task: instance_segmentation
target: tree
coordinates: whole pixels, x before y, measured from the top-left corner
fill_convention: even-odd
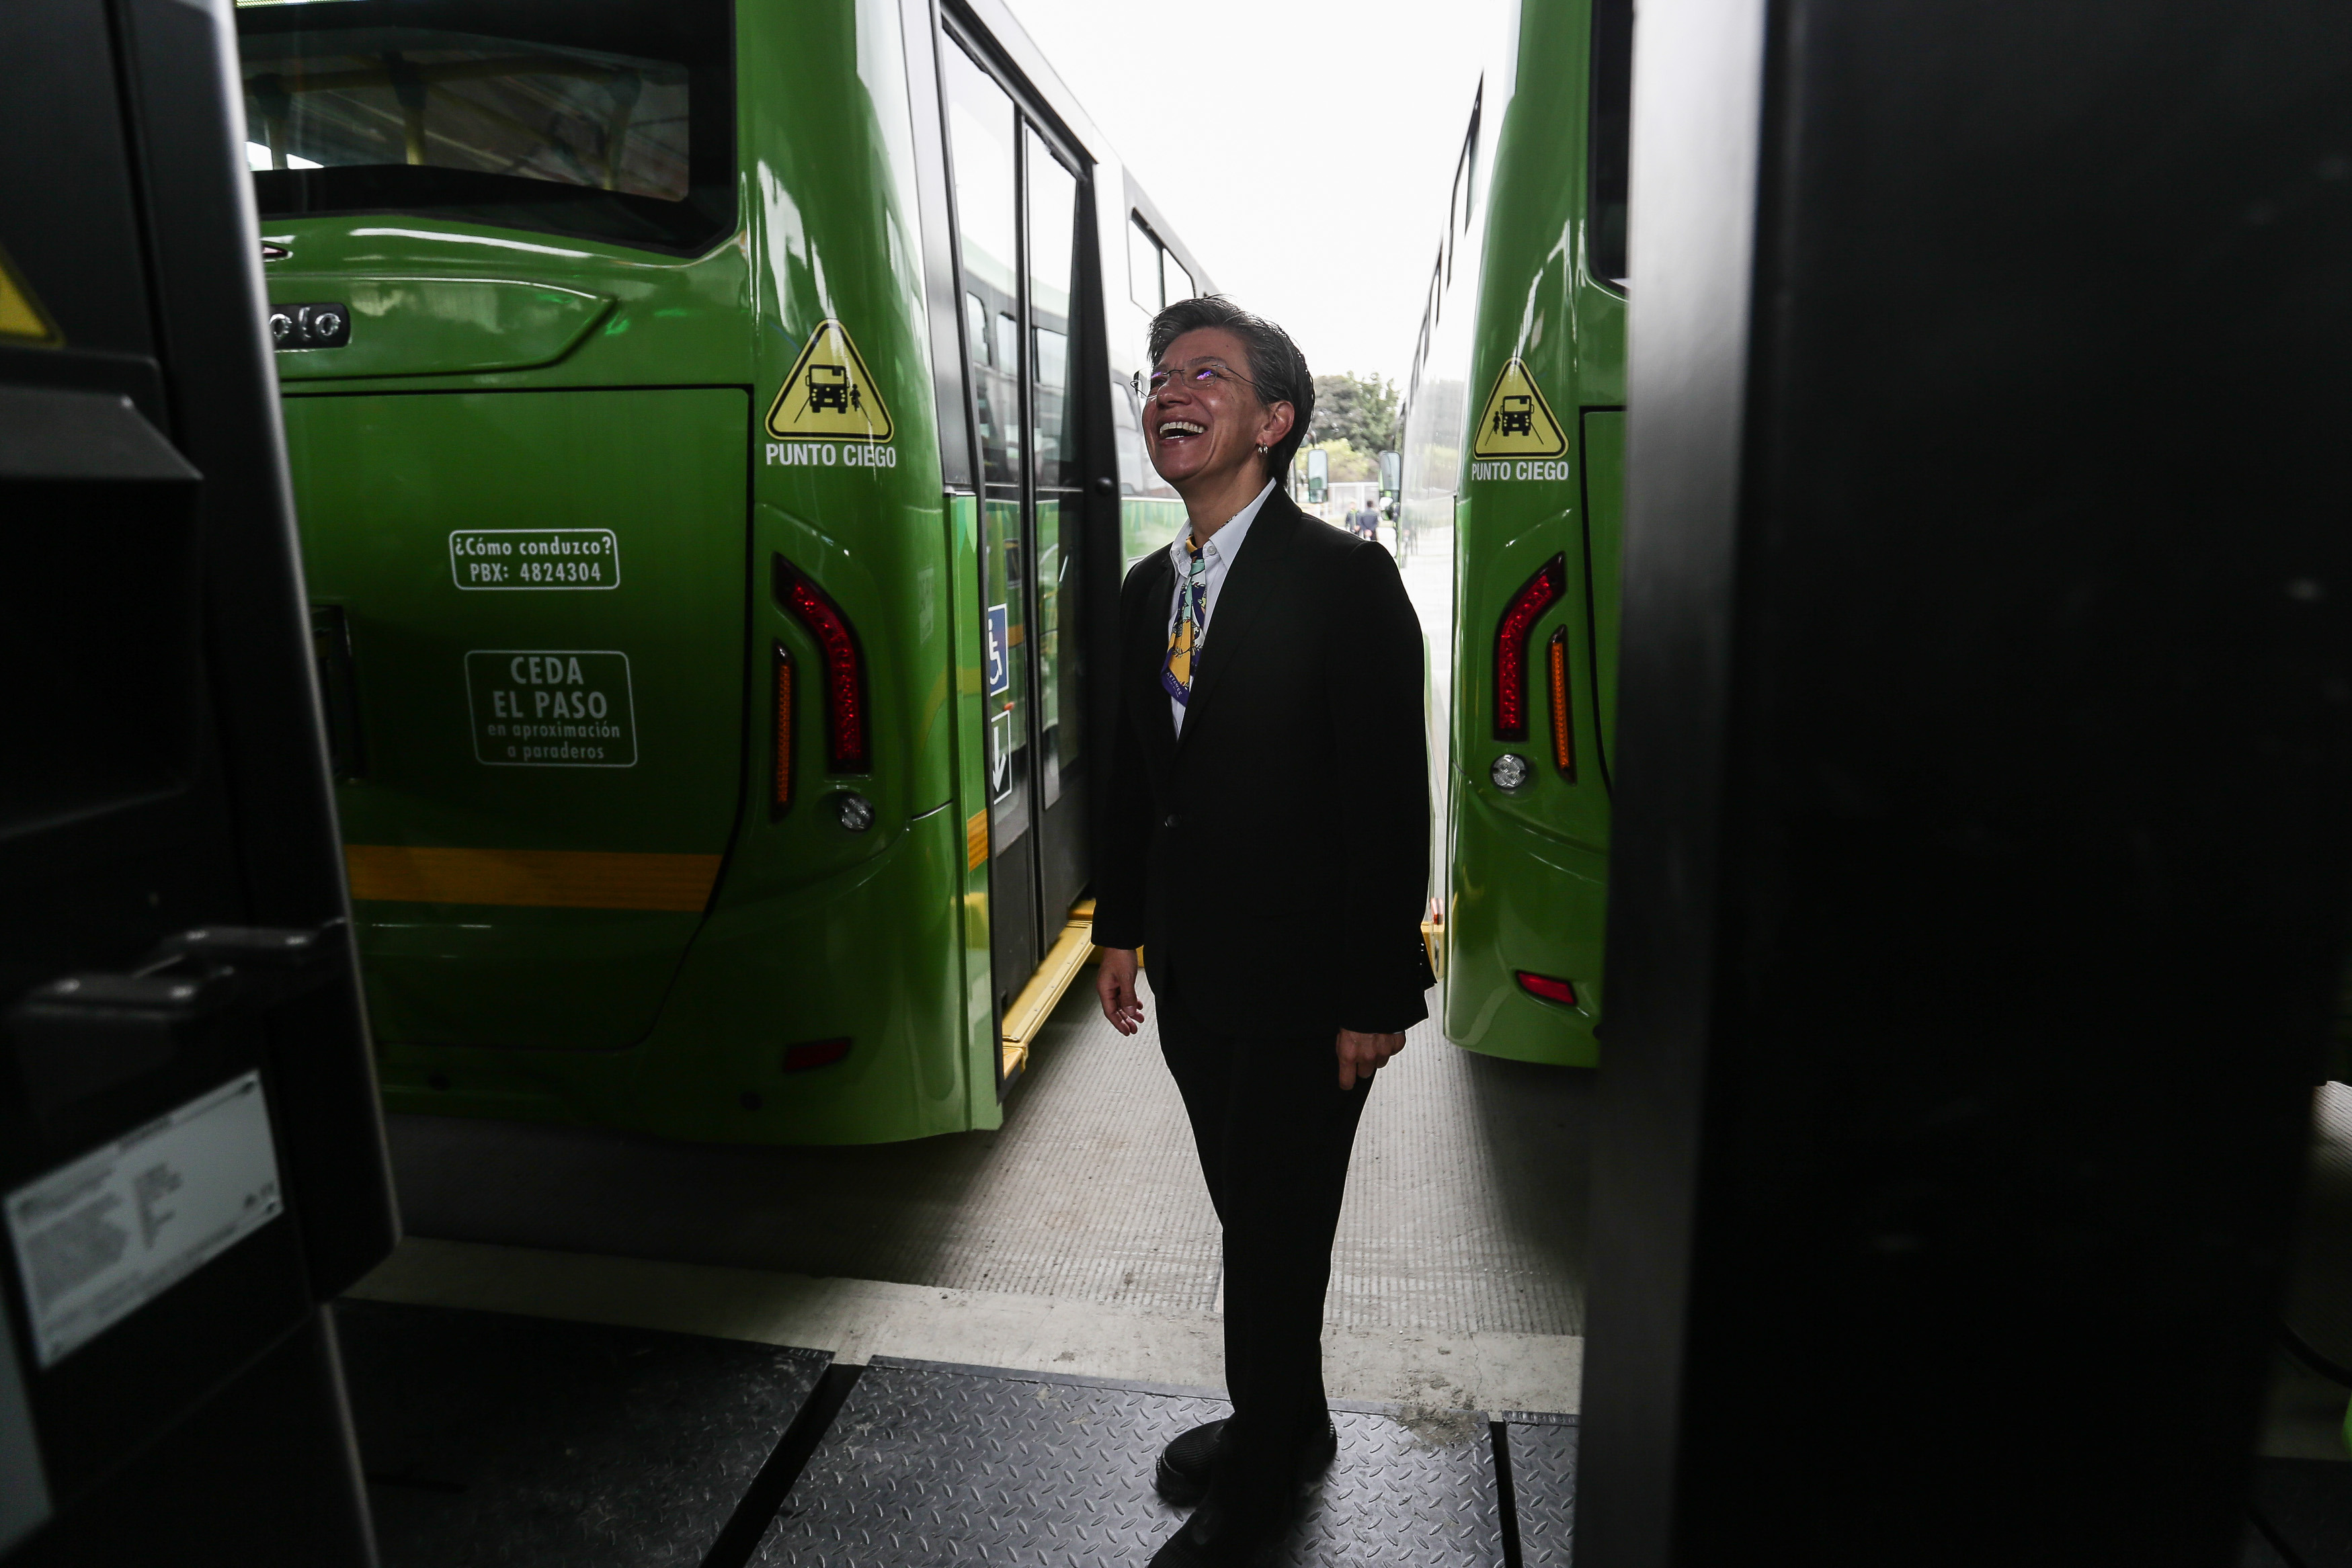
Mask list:
[[[1317,404],[1307,436],[1308,444],[1318,444],[1328,441],[1344,441],[1356,453],[1370,456],[1376,465],[1379,452],[1399,448],[1398,392],[1394,383],[1379,377],[1360,378],[1347,372],[1315,376]]]
[[[1334,483],[1377,481],[1380,476],[1377,455],[1360,452],[1346,439],[1333,439],[1312,443],[1305,450],[1321,449],[1328,455],[1328,478]]]

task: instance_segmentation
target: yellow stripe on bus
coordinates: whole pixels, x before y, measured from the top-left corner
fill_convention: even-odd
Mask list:
[[[352,898],[371,901],[693,912],[704,910],[721,862],[717,854],[502,850],[347,844],[345,854]]]

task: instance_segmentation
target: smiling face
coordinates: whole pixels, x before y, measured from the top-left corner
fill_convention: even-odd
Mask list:
[[[1182,334],[1169,344],[1154,369],[1175,372],[1143,407],[1143,420],[1154,468],[1181,494],[1219,490],[1245,481],[1253,491],[1263,483],[1269,460],[1259,457],[1258,445],[1276,446],[1291,429],[1294,409],[1286,401],[1268,406],[1252,385],[1247,349],[1239,336],[1221,328],[1202,328]],[[1203,368],[1221,373],[1202,378]]]

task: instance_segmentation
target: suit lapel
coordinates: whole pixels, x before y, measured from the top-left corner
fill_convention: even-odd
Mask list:
[[[1162,776],[1171,765],[1177,740],[1169,695],[1159,680],[1166,655],[1166,626],[1174,588],[1172,565],[1164,549],[1157,553],[1141,580],[1132,655],[1138,671],[1138,718],[1149,760]]]
[[[1273,598],[1280,567],[1304,516],[1279,489],[1262,507],[1225,578],[1210,617],[1196,678],[1188,702],[1185,725],[1176,750],[1196,732],[1202,707],[1221,685],[1223,675],[1235,661],[1264,606]]]

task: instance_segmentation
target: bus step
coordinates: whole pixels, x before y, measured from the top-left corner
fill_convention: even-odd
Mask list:
[[[1061,935],[1005,1015],[1002,1041],[1003,1082],[1009,1086],[1025,1068],[1031,1044],[1078,972],[1095,954],[1091,939],[1093,902],[1090,898],[1075,906]]]

